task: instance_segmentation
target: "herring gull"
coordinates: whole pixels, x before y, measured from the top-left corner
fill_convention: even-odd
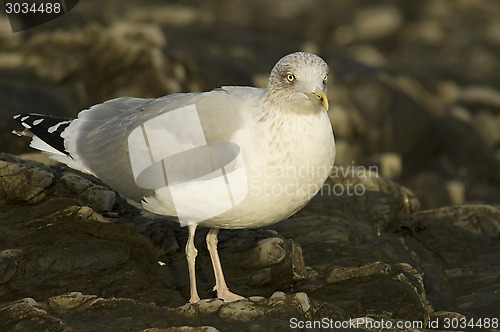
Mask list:
[[[196,285],[195,264],[197,250],[194,245],[195,232],[198,225],[210,227],[206,240],[215,275],[217,297],[225,301],[235,301],[243,298],[229,291],[225,281],[217,249],[217,236],[219,229],[236,229],[261,227],[279,222],[297,212],[318,192],[330,173],[335,158],[335,143],[328,115],[327,82],[329,67],[319,56],[297,51],[280,59],[271,71],[266,88],[224,86],[209,92],[175,94],[153,99],[123,97],[107,101],[80,112],[75,120],[32,114],[14,116],[33,136],[30,146],[48,153],[51,157],[77,170],[94,175],[134,205],[153,213],[174,220],[189,228],[189,236],[185,250],[189,269],[191,304],[200,300]]]

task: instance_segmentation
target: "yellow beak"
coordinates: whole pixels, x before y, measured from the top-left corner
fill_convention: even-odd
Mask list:
[[[316,102],[322,106],[325,110],[329,110],[329,106],[328,99],[325,93],[318,87],[316,87],[315,92],[305,93],[306,97],[307,95],[311,101]]]

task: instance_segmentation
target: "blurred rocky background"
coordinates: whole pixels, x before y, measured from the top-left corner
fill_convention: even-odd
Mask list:
[[[495,0],[424,0],[420,1],[304,0],[108,1],[86,0],[58,19],[22,32],[12,33],[7,16],[0,15],[0,152],[0,272],[0,330],[108,330],[153,331],[190,325],[195,330],[265,330],[290,328],[289,318],[343,321],[358,317],[374,320],[441,322],[446,318],[494,318],[500,311],[500,79],[500,2]],[[55,164],[51,166],[31,160],[48,162],[28,147],[29,140],[12,136],[14,114],[31,112],[70,117],[93,105],[119,96],[156,97],[177,92],[206,91],[224,85],[266,85],[268,73],[279,58],[296,50],[320,54],[333,70],[329,83],[330,114],[337,142],[337,166],[322,194],[291,219],[264,230],[222,231],[220,237],[221,258],[230,287],[245,296],[260,295],[231,305],[209,300],[194,306],[182,306],[188,298],[187,270],[183,250],[188,232],[176,224],[143,216],[100,182]],[[199,287],[203,297],[212,297],[213,276],[203,239],[199,234]],[[361,196],[333,190],[361,184],[366,190]],[[355,173],[375,165],[375,173]],[[365,323],[359,330],[371,330]]]

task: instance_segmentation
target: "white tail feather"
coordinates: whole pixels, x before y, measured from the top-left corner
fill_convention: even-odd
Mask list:
[[[30,147],[37,149],[50,154],[53,155],[60,155],[65,156],[65,154],[59,151],[48,144],[36,136],[33,136],[32,140],[30,144]]]
[[[36,136],[33,136],[30,146],[31,147],[49,154],[49,158],[55,160],[81,172],[89,174],[94,175],[94,174],[78,163],[69,156],[59,151],[48,144]]]

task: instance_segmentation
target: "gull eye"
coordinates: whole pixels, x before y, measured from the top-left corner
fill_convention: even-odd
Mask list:
[[[287,73],[286,78],[289,82],[293,82],[295,80],[295,76],[292,74],[288,74]]]
[[[323,78],[323,82],[325,85],[328,81],[328,75],[325,75],[324,80]]]

